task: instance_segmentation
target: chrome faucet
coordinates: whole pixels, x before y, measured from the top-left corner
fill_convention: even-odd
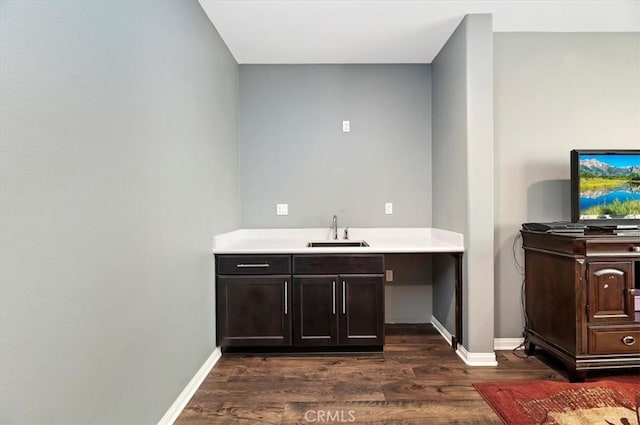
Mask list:
[[[334,238],[332,239],[337,240],[338,238],[338,222],[337,215],[333,215],[332,221],[333,223],[333,228]]]

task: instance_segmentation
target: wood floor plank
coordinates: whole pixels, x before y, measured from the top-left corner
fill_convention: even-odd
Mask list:
[[[241,403],[230,403],[226,402],[222,403],[211,402],[207,403],[199,402],[201,403],[190,403],[183,412],[176,423],[176,425],[189,425],[196,424],[200,425],[223,424],[252,424],[261,425],[280,424],[284,411],[284,404],[279,402],[273,403],[258,403],[249,405],[245,402]]]
[[[303,379],[281,379],[277,376],[272,379],[240,382],[228,382],[223,385],[212,385],[199,388],[197,394],[211,400],[220,400],[237,403],[256,401],[266,401],[282,403],[290,401],[335,401],[333,382],[321,381],[310,381]]]
[[[262,379],[273,379],[274,367],[281,371],[278,379],[306,379],[310,381],[329,380],[356,381],[373,381],[377,382],[400,378],[415,378],[413,366],[400,363],[394,360],[386,360],[381,354],[375,357],[334,357],[330,355],[324,358],[320,357],[313,357],[309,358],[299,357],[280,359],[276,362],[267,360],[258,364],[249,364],[242,366],[236,366],[234,372],[227,378],[228,382],[255,381]],[[310,368],[310,363],[316,367]]]
[[[441,379],[450,381],[454,380],[479,382],[477,381],[488,381],[518,379],[534,379],[565,380],[563,376],[557,372],[546,369],[539,368],[515,370],[512,368],[488,367],[476,367],[469,369],[468,367],[460,365],[461,366],[421,366],[412,368],[417,379],[420,378]]]
[[[415,379],[417,380],[398,381],[382,385],[382,389],[386,400],[422,400],[426,399],[431,400],[477,400],[482,399],[480,395],[469,383],[457,383],[450,381],[443,380]]]

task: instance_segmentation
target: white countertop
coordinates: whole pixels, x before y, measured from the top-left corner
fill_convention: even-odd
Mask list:
[[[300,229],[242,229],[214,236],[213,250],[214,254],[254,254],[287,253],[293,254],[308,253],[435,253],[464,252],[464,240],[462,234],[445,230],[433,228],[349,228],[349,239],[353,241],[367,241],[369,247],[307,247],[307,243],[313,241],[331,241],[332,229],[322,228],[304,228]],[[341,238],[345,229],[340,228],[338,234]]]

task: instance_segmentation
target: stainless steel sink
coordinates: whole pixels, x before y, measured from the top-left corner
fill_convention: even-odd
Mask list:
[[[354,240],[333,240],[329,241],[313,241],[307,243],[307,247],[369,247],[369,245],[366,241],[362,240],[358,241]]]

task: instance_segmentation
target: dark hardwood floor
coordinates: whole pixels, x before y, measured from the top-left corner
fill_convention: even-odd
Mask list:
[[[566,376],[560,367],[542,353],[535,357],[521,358],[509,351],[497,351],[498,367],[468,367],[430,325],[396,325],[387,327],[385,353],[281,355],[224,354],[176,421],[180,425],[203,424],[302,424],[306,423],[411,424],[498,424],[502,423],[471,385],[475,382],[505,380],[549,379],[567,382]]]

